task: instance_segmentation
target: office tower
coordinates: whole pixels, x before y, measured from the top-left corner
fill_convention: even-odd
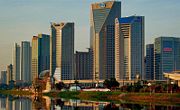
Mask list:
[[[51,35],[50,52],[50,71],[51,75],[53,75],[57,81],[66,80],[70,80],[75,78],[73,78],[74,70],[74,34],[74,23],[66,22],[68,23],[52,23],[51,26]]]
[[[20,46],[16,43],[15,42],[13,49],[13,59],[12,57],[13,61],[13,79],[16,80],[20,80]]]
[[[114,63],[115,59],[114,54],[115,49],[114,46],[114,40],[115,34],[114,36],[115,30],[115,18],[117,18],[121,17],[121,2],[119,1],[106,1],[108,2],[95,3],[91,5],[90,22],[90,48],[92,49],[93,59],[93,80],[99,81],[98,80],[100,79],[105,80],[103,79],[115,78],[115,67]]]
[[[92,68],[92,61],[90,52],[90,48],[88,52],[82,52],[76,51],[75,58],[76,67],[75,68],[76,72],[75,77],[76,80],[85,80],[92,79],[92,70],[91,72]]]
[[[3,84],[7,84],[7,71],[1,71],[1,83]]]
[[[30,42],[26,41],[22,41],[21,44],[21,58],[20,56],[21,60],[21,67],[20,65],[21,69],[21,78],[20,79],[26,82],[31,82],[31,49]]]
[[[117,18],[116,19],[116,25],[115,30],[116,28],[115,35],[115,64],[116,78],[118,79],[132,80],[136,78],[138,76],[142,79],[144,79],[144,17],[142,16],[129,16],[131,17]]]
[[[7,74],[7,84],[8,84],[10,83],[8,82],[13,80],[13,65],[11,64],[9,65],[7,65],[7,70],[6,68]]]
[[[159,37],[155,39],[155,45],[154,43],[155,47],[154,46],[155,50],[155,80],[165,80],[164,75],[163,77],[163,72],[171,72],[176,70],[180,70],[180,38],[172,37]]]
[[[32,74],[33,78],[31,79],[38,78],[39,74],[43,71],[45,70],[49,70],[50,64],[50,36],[45,34],[38,34],[38,36],[33,36],[32,41]]]
[[[145,69],[146,67],[145,72],[145,79],[148,80],[154,80],[154,44],[147,44],[146,47],[146,64],[145,64],[146,66]]]

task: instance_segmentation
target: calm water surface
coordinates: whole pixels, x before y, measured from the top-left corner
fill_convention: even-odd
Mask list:
[[[121,104],[119,103],[110,102],[94,101],[87,101],[77,100],[69,99],[71,100],[59,99],[52,99],[48,97],[26,97],[10,96],[0,95],[0,110],[180,110],[180,105],[170,105],[162,106],[154,104],[148,103],[150,104],[144,105],[134,104],[130,104],[122,102]]]

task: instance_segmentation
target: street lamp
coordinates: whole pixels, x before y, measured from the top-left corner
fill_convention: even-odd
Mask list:
[[[148,85],[150,88],[150,97],[151,95],[151,83],[148,83]]]
[[[172,80],[171,85],[171,95],[173,92],[173,86],[174,82]]]

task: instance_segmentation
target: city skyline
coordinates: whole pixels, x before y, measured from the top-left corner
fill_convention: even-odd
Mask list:
[[[69,4],[69,1],[64,0],[51,2],[52,1],[30,1],[26,2],[21,0],[17,1],[0,1],[0,9],[1,14],[0,21],[1,25],[0,34],[1,38],[0,49],[1,52],[0,57],[0,70],[4,70],[7,64],[12,63],[12,49],[14,42],[19,42],[23,40],[31,40],[32,36],[36,35],[40,33],[50,34],[50,25],[49,27],[50,22],[54,22],[71,21],[75,22],[75,50],[84,50],[89,47],[90,36],[89,33],[90,22],[89,18],[90,14],[90,4],[96,2],[102,2],[98,0],[90,0],[86,1],[80,0]],[[137,15],[141,15],[145,16],[146,21],[145,22],[145,38],[146,44],[153,43],[154,38],[160,36],[172,36],[176,37],[180,36],[180,32],[178,32],[178,26],[180,25],[180,21],[177,20],[180,18],[180,13],[174,13],[179,10],[180,1],[176,0],[172,1],[164,0],[160,0],[155,2],[154,0],[136,0],[132,1],[128,0],[120,0],[122,4],[122,17],[131,15],[135,14]],[[84,15],[84,17],[78,16],[80,13]],[[69,9],[69,7],[74,7],[73,9]],[[106,0],[101,0],[104,1]]]

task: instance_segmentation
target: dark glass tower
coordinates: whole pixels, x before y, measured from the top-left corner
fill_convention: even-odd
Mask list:
[[[51,26],[51,35],[50,52],[50,72],[54,77],[57,80],[55,81],[68,80],[72,80],[74,76],[74,23],[69,22],[65,23],[63,22],[61,23],[52,23]]]
[[[115,66],[116,78],[119,79],[132,80],[138,78],[136,77],[141,77],[139,78],[144,79],[144,16],[131,16],[127,17],[119,18],[116,19],[115,43]]]
[[[90,22],[90,46],[92,50],[93,60],[93,80],[115,78],[115,67],[114,60],[115,62],[114,53],[115,47],[114,43],[115,25],[115,18],[120,17],[121,17],[121,2],[119,1],[109,1],[105,2],[95,3],[91,5]]]
[[[154,43],[155,47],[155,80],[165,80],[163,73],[166,72],[172,72],[176,70],[180,70],[180,38],[172,37],[159,37],[155,39],[155,45]]]
[[[154,80],[154,44],[147,44],[146,47],[146,60],[145,64],[146,62],[145,66],[146,64],[145,71],[146,69],[145,78],[147,80]]]

